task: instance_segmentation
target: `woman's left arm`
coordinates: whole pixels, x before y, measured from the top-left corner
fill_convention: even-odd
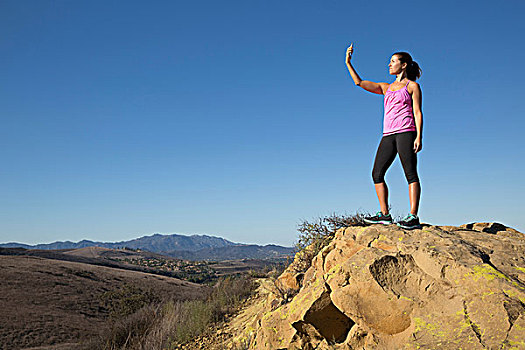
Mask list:
[[[422,94],[419,83],[413,82],[409,85],[412,85],[412,92],[413,110],[416,128],[417,134],[416,138],[414,142],[414,150],[417,154],[422,148],[422,130],[423,126],[422,103]]]

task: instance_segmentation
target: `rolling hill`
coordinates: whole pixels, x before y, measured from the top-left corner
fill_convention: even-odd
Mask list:
[[[0,320],[0,349],[18,349],[39,346],[69,344],[65,348],[76,349],[79,341],[96,336],[105,325],[110,310],[104,302],[104,296],[108,293],[117,294],[125,288],[132,289],[137,296],[152,294],[157,299],[187,300],[195,298],[204,293],[205,286],[174,278],[135,271],[70,261],[59,260],[27,255],[0,255],[0,306],[2,313]]]

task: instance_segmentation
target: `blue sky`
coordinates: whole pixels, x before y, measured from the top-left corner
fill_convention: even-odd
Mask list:
[[[477,221],[498,221],[525,232],[523,212],[525,157],[522,135],[525,125],[525,116],[522,108],[525,53],[523,46],[525,4],[522,0],[411,2],[373,1],[5,1],[0,1],[0,113],[1,117],[0,242],[44,243],[59,240],[125,240],[155,233],[209,234],[244,243],[292,245],[296,241],[299,222],[326,215],[379,210],[371,176],[372,162],[382,133],[383,98],[354,86],[343,61],[347,46],[354,42],[354,64],[362,79],[391,82],[387,67],[392,52],[409,51],[422,68],[424,135],[419,167],[422,188],[421,221],[438,225],[457,225]],[[387,173],[393,215],[405,216],[409,208],[407,185],[398,159]]]

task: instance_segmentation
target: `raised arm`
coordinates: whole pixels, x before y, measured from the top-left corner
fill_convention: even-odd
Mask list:
[[[348,48],[346,54],[346,64],[352,78],[355,84],[370,92],[378,94],[383,94],[388,88],[389,83],[378,83],[361,79],[358,74],[355,70],[351,63],[351,58],[353,51],[353,43]]]

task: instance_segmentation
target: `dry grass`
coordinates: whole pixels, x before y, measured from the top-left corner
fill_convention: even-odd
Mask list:
[[[299,236],[295,246],[296,253],[302,252],[296,255],[296,259],[298,258],[297,266],[300,270],[305,271],[310,267],[312,259],[318,254],[320,250],[328,244],[333,238],[338,229],[351,226],[365,226],[363,218],[369,214],[356,212],[355,214],[349,215],[338,215],[334,213],[333,215],[318,218],[311,221],[304,220],[298,227]]]
[[[96,335],[107,326],[107,321],[111,308],[103,303],[103,293],[117,293],[124,285],[131,285],[145,294],[148,290],[153,290],[158,299],[181,301],[204,297],[206,288],[200,285],[167,277],[138,272],[64,261],[24,256],[0,256],[0,306],[2,313],[0,320],[0,349],[15,349],[51,345],[58,348],[60,344],[69,343],[73,344]],[[75,348],[71,344],[70,349]]]
[[[214,325],[224,320],[226,315],[233,313],[237,308],[242,300],[246,299],[254,291],[254,284],[252,278],[247,275],[222,277],[203,299],[186,301],[175,301],[171,300],[160,304],[145,306],[133,314],[114,320],[106,333],[90,343],[93,348],[109,350],[140,350],[175,349],[178,345],[192,341],[196,337],[206,334]]]

